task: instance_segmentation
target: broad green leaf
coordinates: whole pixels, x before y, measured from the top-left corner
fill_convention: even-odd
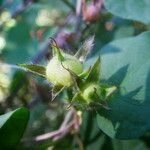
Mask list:
[[[0,148],[11,148],[15,146],[20,140],[23,134],[26,127],[27,123],[29,119],[29,113],[28,109],[24,108],[19,108],[13,111],[12,111],[0,116]]]
[[[104,4],[107,10],[111,12],[113,14],[123,18],[135,20],[142,22],[146,24],[149,24],[150,22],[150,16],[149,18],[150,12],[150,1],[148,0],[104,0]]]
[[[129,37],[133,36],[135,34],[135,30],[134,26],[128,25],[122,25],[117,28],[119,29],[116,29],[114,36],[115,41],[117,39]]]
[[[45,77],[46,68],[44,66],[32,64],[19,64],[20,67],[27,69],[27,71],[29,71],[37,75],[39,75],[43,77]]]
[[[150,32],[146,32],[134,37],[126,38],[119,40],[114,41],[102,48],[101,52],[101,77],[104,83],[108,83],[114,85],[118,87],[118,92],[112,99],[108,101],[110,109],[109,111],[101,109],[97,115],[97,119],[100,129],[108,135],[113,138],[124,139],[128,139],[137,138],[141,136],[145,133],[150,131],[150,118],[149,120],[150,112]]]

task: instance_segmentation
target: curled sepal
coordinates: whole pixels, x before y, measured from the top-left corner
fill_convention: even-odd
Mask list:
[[[52,50],[53,54],[53,58],[55,55],[57,57],[59,61],[63,61],[64,59],[63,55],[62,54],[58,45],[57,44],[56,40],[51,37],[50,38],[51,42],[50,40],[51,44],[50,43]]]
[[[112,96],[114,95],[118,88],[115,86],[107,85],[103,85],[102,83],[101,88],[101,99],[104,101],[108,101],[111,97]]]
[[[98,57],[98,58],[90,70],[90,71],[86,79],[87,82],[99,82],[100,74],[100,57]]]
[[[45,67],[41,65],[31,64],[19,64],[17,65],[24,69],[35,74],[40,76],[45,77],[46,72],[46,68]]]
[[[55,85],[52,89],[52,101],[56,99],[55,98],[65,89],[65,86],[63,86]]]
[[[105,89],[106,93],[106,99],[112,95],[112,94],[116,92],[117,88],[116,86],[112,86],[110,87]]]
[[[60,50],[61,49],[53,45],[52,46],[53,52],[53,56],[57,56],[57,57],[59,61],[63,61],[64,59],[64,58]]]
[[[61,63],[62,67],[67,70],[70,74],[73,80],[75,88],[79,91],[80,91],[80,87],[82,86],[83,82],[81,78],[82,77],[80,77],[75,73],[69,69],[64,66],[63,63]]]

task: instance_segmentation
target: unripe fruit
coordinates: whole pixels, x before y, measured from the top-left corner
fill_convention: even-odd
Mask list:
[[[47,80],[54,84],[55,85],[59,85],[68,87],[72,85],[73,85],[73,78],[69,71],[69,70],[73,72],[78,75],[83,72],[83,66],[77,58],[68,54],[63,53],[62,56],[64,57],[62,61],[60,61],[60,59],[56,56],[53,57],[48,64],[46,68],[46,76]]]
[[[100,97],[100,86],[97,84],[92,83],[92,84],[87,85],[84,89],[83,94],[84,99],[89,103],[95,100],[97,99],[94,99]]]

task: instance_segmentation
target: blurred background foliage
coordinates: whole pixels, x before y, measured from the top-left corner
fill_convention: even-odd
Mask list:
[[[21,71],[16,67],[16,64],[21,63],[35,63],[46,64],[51,56],[51,51],[49,48],[49,37],[54,37],[58,43],[58,45],[69,53],[73,54],[85,39],[90,36],[95,35],[95,42],[94,47],[89,57],[93,57],[101,47],[114,39],[118,39],[131,36],[136,35],[144,31],[149,30],[149,27],[139,22],[122,19],[108,13],[103,6],[100,13],[100,18],[96,23],[88,24],[80,16],[76,16],[75,12],[76,2],[78,0],[31,0],[1,0],[0,3],[0,114],[2,114],[19,107],[24,106],[30,109],[30,120],[26,131],[19,145],[16,146],[15,150],[67,150],[78,149],[81,141],[84,149],[89,150],[146,150],[150,149],[150,138],[148,134],[139,139],[122,141],[113,139],[111,139],[101,132],[98,127],[95,120],[95,115],[93,111],[84,112],[83,117],[82,124],[78,133],[79,139],[72,133],[67,134],[66,136],[54,142],[50,139],[36,142],[33,139],[37,136],[58,129],[62,122],[67,111],[63,102],[60,97],[51,103],[51,89],[48,82],[39,77],[33,76],[32,74]]]

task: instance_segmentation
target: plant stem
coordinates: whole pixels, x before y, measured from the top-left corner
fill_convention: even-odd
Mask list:
[[[83,142],[82,141],[78,135],[76,133],[75,135],[75,139],[79,146],[79,150],[84,150]]]
[[[61,138],[71,131],[74,127],[76,124],[77,118],[76,120],[76,115],[75,115],[76,113],[74,109],[71,109],[67,114],[65,117],[65,118],[62,124],[59,129],[52,132],[47,133],[42,135],[40,135],[36,137],[35,136],[35,141],[41,141],[46,140],[50,138],[54,139],[52,140],[55,141]]]

